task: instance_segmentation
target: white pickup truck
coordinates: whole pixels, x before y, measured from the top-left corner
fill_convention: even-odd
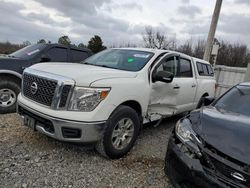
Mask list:
[[[190,111],[196,108],[202,97],[207,96],[214,97],[215,87],[215,82],[213,70],[209,63],[177,52],[162,50],[134,48],[122,48],[118,49],[109,49],[101,52],[89,58],[78,64],[74,63],[40,63],[25,69],[23,76],[22,90],[18,97],[18,104],[17,108],[18,112],[24,119],[24,124],[34,130],[59,140],[73,142],[88,143],[92,143],[96,145],[96,149],[104,156],[111,158],[119,158],[126,154],[133,146],[144,123],[181,113]]]

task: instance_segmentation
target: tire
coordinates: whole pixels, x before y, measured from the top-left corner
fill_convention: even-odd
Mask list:
[[[106,123],[104,133],[102,138],[96,145],[96,150],[103,156],[107,158],[116,159],[120,158],[127,154],[131,149],[134,145],[136,141],[140,131],[140,120],[136,111],[130,107],[121,105],[113,112]],[[123,135],[123,131],[125,131],[124,133]]]
[[[2,79],[1,77],[0,86],[0,114],[11,113],[16,112],[16,105],[17,97],[20,91],[20,85],[15,81],[11,79],[5,77]]]
[[[199,101],[196,108],[197,109],[202,108],[200,107],[204,106],[204,98],[209,96],[207,95],[203,95]]]

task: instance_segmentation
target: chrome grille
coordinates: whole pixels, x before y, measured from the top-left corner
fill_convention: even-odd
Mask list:
[[[57,86],[57,81],[47,79],[47,78],[40,77],[35,75],[24,73],[23,78],[23,86],[22,91],[24,96],[34,101],[42,104],[47,106],[51,106],[56,88]],[[37,86],[37,88],[36,92],[32,92],[32,84],[34,84],[34,82]]]
[[[60,102],[59,104],[59,108],[62,108],[66,106],[67,100],[72,86],[70,85],[64,85],[62,90]]]

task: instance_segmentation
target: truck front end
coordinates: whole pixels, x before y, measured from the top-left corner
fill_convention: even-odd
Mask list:
[[[17,110],[18,112],[24,120],[24,125],[55,139],[65,141],[73,142],[90,143],[98,141],[101,137],[106,120],[104,117],[96,117],[95,115],[99,109],[93,110],[107,95],[110,89],[108,88],[93,89],[93,88],[76,87],[75,80],[62,76],[29,68],[25,70],[23,77],[23,81],[21,94],[18,97],[18,101]],[[79,94],[81,98],[86,98],[86,100],[79,100]],[[107,111],[110,106],[107,105]],[[81,112],[85,111],[85,113]]]

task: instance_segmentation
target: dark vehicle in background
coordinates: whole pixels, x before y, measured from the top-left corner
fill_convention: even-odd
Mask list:
[[[232,187],[243,188],[250,187],[250,83],[242,83],[234,87],[221,97],[208,106],[192,112],[187,116],[183,118],[177,123],[169,141],[168,146],[165,163],[165,171],[174,187],[224,187]],[[204,100],[207,104],[212,102],[211,97]]]
[[[7,55],[0,55],[0,113],[6,113],[15,112],[17,95],[20,91],[22,75],[24,69],[28,67],[37,63],[46,62],[79,62],[83,60],[92,55],[92,53],[89,49],[83,48],[79,48],[72,46],[66,46],[58,44],[34,44],[21,49],[11,54]]]

